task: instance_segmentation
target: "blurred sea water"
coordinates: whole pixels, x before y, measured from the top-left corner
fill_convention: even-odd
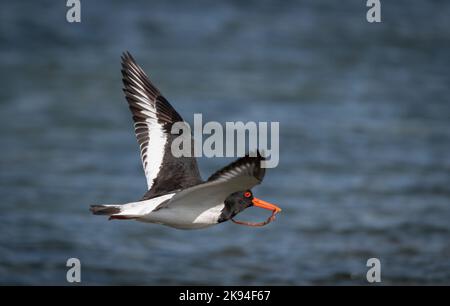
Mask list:
[[[82,266],[82,284],[140,284],[161,285],[194,284],[231,285],[263,285],[366,284],[366,260],[374,256],[382,261],[382,284],[450,284],[450,25],[448,1],[382,1],[382,23],[367,24],[365,1],[225,1],[221,2],[153,1],[82,1],[82,23],[67,24],[65,1],[10,1],[0,10],[0,146],[0,284],[66,285],[67,258],[80,258]],[[254,189],[256,195],[284,208],[276,221],[263,228],[246,228],[228,222],[202,231],[180,231],[158,225],[129,222],[109,222],[88,212],[89,203],[123,203],[140,199],[146,187],[128,108],[121,90],[120,54],[128,49],[186,121],[192,122],[194,113],[202,113],[205,121],[280,121],[280,165],[267,171],[263,184]],[[231,161],[225,158],[199,159],[203,178]],[[242,214],[241,219],[262,220],[267,215],[251,208]]]

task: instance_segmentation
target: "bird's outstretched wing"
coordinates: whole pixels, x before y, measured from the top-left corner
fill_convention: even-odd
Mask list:
[[[224,203],[225,199],[234,192],[247,190],[252,188],[256,185],[261,183],[265,174],[265,169],[261,167],[261,161],[265,159],[259,153],[254,157],[247,155],[237,160],[215,173],[204,183],[188,188],[177,193],[170,201],[169,206],[172,207],[182,204],[187,214],[190,210],[193,216],[198,216],[198,212],[203,212],[216,206]]]
[[[133,116],[135,132],[140,149],[141,158],[148,186],[148,190],[143,199],[149,199],[175,190],[183,189],[202,182],[195,157],[174,157],[171,152],[171,143],[178,135],[171,135],[172,125],[176,122],[183,122],[182,118],[151,82],[141,67],[137,65],[130,53],[126,52],[122,57],[122,72],[125,96]],[[193,141],[191,135],[188,136]]]
[[[265,168],[261,168],[261,161],[265,160],[258,151],[253,157],[248,154],[244,157],[240,158],[223,168],[217,171],[208,178],[207,182],[220,181],[225,181],[230,180],[239,176],[242,179],[246,178],[252,180],[257,180],[254,185],[259,184],[263,180],[265,173]],[[250,189],[250,187],[246,189]]]

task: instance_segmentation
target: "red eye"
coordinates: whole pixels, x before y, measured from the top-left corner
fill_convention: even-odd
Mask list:
[[[249,198],[251,195],[251,193],[249,192],[245,192],[244,195],[244,197]]]

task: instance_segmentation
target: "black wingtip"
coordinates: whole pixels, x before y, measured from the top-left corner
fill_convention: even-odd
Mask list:
[[[124,51],[121,56],[122,62],[129,61],[135,62],[134,58],[133,57],[129,51]]]
[[[124,86],[123,90],[127,98],[130,98],[130,94],[133,95],[142,95],[142,93],[137,92],[133,88],[133,84],[140,88],[144,88],[146,94],[151,97],[151,100],[154,100],[157,96],[161,95],[159,91],[152,83],[149,79],[147,75],[141,67],[137,63],[129,51],[124,51],[121,57],[122,62],[121,64],[122,68],[121,71],[122,75],[122,79]]]
[[[256,152],[256,157],[252,157],[257,159],[257,167],[255,170],[254,175],[258,180],[262,181],[265,175],[265,168],[262,167],[262,161],[264,161],[266,160],[265,156],[265,152],[264,151],[262,155],[258,149]],[[248,158],[252,158],[251,156]]]
[[[264,160],[266,159],[265,156],[265,152],[258,149],[255,151],[257,152],[253,151],[252,151],[246,154],[245,157],[254,158],[256,158],[260,160]],[[262,154],[260,153],[262,152]]]
[[[125,69],[126,70],[130,68],[130,67],[137,66],[137,64],[134,58],[129,51],[124,51],[121,56],[122,66],[122,72],[123,74]]]

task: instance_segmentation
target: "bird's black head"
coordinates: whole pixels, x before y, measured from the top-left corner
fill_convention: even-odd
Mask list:
[[[275,213],[282,211],[279,207],[273,204],[264,201],[253,196],[251,190],[236,192],[228,196],[224,203],[226,205],[222,211],[218,221],[223,222],[228,220],[232,218],[239,213],[249,207],[254,206],[269,210]]]
[[[222,211],[221,216],[220,214],[219,222],[223,222],[228,220],[232,218],[239,213],[249,207],[253,206],[253,194],[250,189],[249,190],[236,192],[227,197],[228,198],[224,201],[225,207]]]

